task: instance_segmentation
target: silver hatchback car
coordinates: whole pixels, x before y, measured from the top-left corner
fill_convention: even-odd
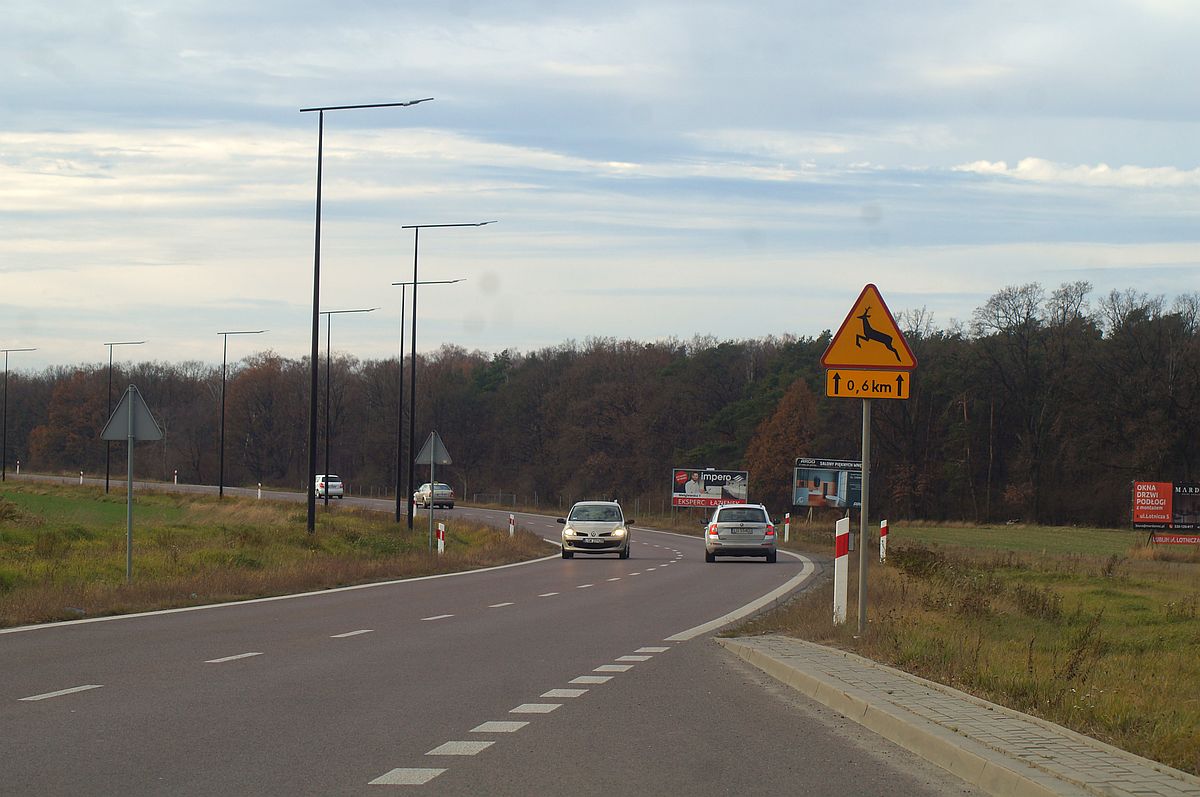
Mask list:
[[[630,557],[630,539],[629,528],[634,520],[625,518],[619,504],[612,501],[583,501],[574,504],[566,518],[558,518],[557,522],[564,525],[561,538],[563,559],[571,559],[575,553],[617,553],[622,560]]]
[[[726,504],[717,506],[705,529],[705,560],[710,563],[715,562],[717,556],[764,556],[769,564],[777,560],[776,536],[775,529],[766,507],[760,504]]]

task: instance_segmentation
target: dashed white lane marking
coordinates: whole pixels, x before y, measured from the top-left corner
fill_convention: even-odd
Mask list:
[[[627,575],[631,576],[637,576],[641,574],[640,572],[632,572]]]
[[[528,714],[544,714],[549,713],[559,708],[563,704],[555,703],[526,703],[511,709],[509,713]]]
[[[515,604],[512,602],[501,602],[503,603],[492,604],[487,608],[500,608],[510,606]]]
[[[624,665],[609,664],[605,665],[601,665],[593,670],[595,672],[625,672],[631,669],[633,665]]]
[[[555,596],[559,594],[558,592],[549,592],[547,593],[539,594],[538,597],[548,597]]]
[[[21,701],[37,701],[85,691],[102,687],[103,685],[90,684],[41,694],[22,698],[20,698]]]
[[[649,655],[626,655],[617,658],[616,661],[621,662],[642,662],[650,660],[653,657]]]
[[[235,660],[264,655],[260,652],[249,652],[246,653],[219,658],[205,661],[205,663],[223,663]]]
[[[650,568],[646,568],[646,570],[647,572],[656,570],[658,568],[654,567],[648,567]]]
[[[450,618],[455,616],[452,614],[443,614],[439,615],[421,618],[422,621],[431,621]]]
[[[591,584],[581,584],[583,585],[579,585],[575,588],[580,589],[589,588],[595,585]]]
[[[612,679],[612,676],[580,676],[573,679],[568,683],[575,684],[602,684],[607,682]]]
[[[346,638],[364,634],[373,633],[373,629],[363,629],[330,636],[335,639]]]
[[[651,653],[651,654],[667,652],[671,648],[663,646],[648,646],[637,649],[636,653]]]
[[[588,691],[587,689],[567,689],[555,688],[539,696],[543,698],[573,698],[580,697]]]
[[[510,733],[515,732],[530,724],[524,721],[487,721],[470,730],[473,733]]]
[[[371,781],[367,785],[424,785],[446,771],[444,768],[397,768]]]
[[[426,753],[427,756],[440,755],[475,755],[494,744],[494,741],[448,741]]]
[[[607,579],[607,581],[611,582],[619,580],[621,580],[621,577],[615,577]]]

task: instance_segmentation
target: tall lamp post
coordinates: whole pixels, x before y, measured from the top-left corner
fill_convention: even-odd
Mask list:
[[[255,330],[251,331],[226,331],[216,333],[223,336],[223,350],[221,396],[219,467],[219,498],[223,498],[225,449],[226,380],[227,349],[228,335],[242,335],[261,334],[269,330]]]
[[[371,312],[379,308],[340,310],[330,311],[321,311],[321,315],[327,316],[327,356],[325,406],[325,450],[324,471],[327,479],[330,473],[329,469],[330,451],[330,395],[331,373],[331,317],[335,314],[362,313]],[[324,504],[328,508],[329,500],[328,489],[324,491]],[[315,479],[312,489],[315,490]]]
[[[106,421],[112,415],[112,396],[111,392],[112,378],[113,354],[113,347],[120,345],[141,345],[147,341],[110,342],[102,344],[109,347],[108,382],[108,407]],[[110,441],[105,441],[105,493],[109,493],[110,465]]]
[[[456,227],[478,227],[494,223],[495,220],[471,223],[430,224],[420,225],[404,225],[401,229],[414,229],[414,239],[413,279],[410,283],[413,287],[411,330],[410,373],[410,409],[409,432],[409,452],[415,451],[415,408],[416,386],[416,336],[417,314],[417,287],[420,283],[418,276],[419,233],[421,229]],[[414,513],[414,503],[412,497],[414,486],[414,470],[410,462],[408,470],[409,475],[407,488],[407,527],[413,529]]]
[[[317,365],[319,336],[320,254],[323,140],[323,118],[326,111],[392,107],[405,107],[428,101],[434,98],[424,98],[404,102],[317,107],[299,109],[301,113],[317,111],[319,116],[314,261],[310,370],[311,374],[310,387],[309,448],[307,502],[307,532],[315,532],[315,490],[318,376]]]
[[[38,350],[35,348],[12,348],[3,350],[5,363],[4,367],[3,412],[2,433],[0,433],[0,481],[6,481],[7,441],[7,399],[8,377],[8,356],[10,352],[26,352]]]
[[[398,370],[399,374],[397,441],[397,457],[395,521],[400,522],[402,514],[402,476],[404,467],[402,437],[403,423],[403,377],[404,333],[406,290],[408,285],[415,284],[411,281],[391,283],[402,287],[402,292]],[[452,280],[422,281],[418,284],[451,284],[463,281],[461,278]]]

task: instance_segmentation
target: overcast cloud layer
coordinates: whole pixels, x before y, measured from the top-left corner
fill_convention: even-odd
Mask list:
[[[638,339],[812,335],[838,327],[865,283],[876,283],[894,313],[924,307],[940,327],[965,319],[992,294],[1008,285],[1089,280],[1096,296],[1127,287],[1172,298],[1200,286],[1198,124],[1200,5],[1182,0],[1042,3],[612,2],[183,2],[54,2],[9,0],[0,39],[0,108],[0,348],[38,347],[11,359],[11,368],[106,361],[108,341],[148,340],[117,358],[220,362],[220,330],[270,329],[263,337],[230,344],[231,361],[266,347],[295,358],[310,351],[318,119],[304,107],[436,98],[414,107],[330,112],[325,115],[321,310],[379,307],[369,315],[337,317],[332,331],[333,349],[369,359],[394,355],[398,342],[401,280],[412,280],[413,233],[402,225],[499,220],[487,227],[422,231],[419,278],[466,280],[420,290],[419,346],[528,350],[599,335]]]

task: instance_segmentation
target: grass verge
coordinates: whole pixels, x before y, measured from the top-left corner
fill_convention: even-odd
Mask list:
[[[849,623],[836,628],[832,623],[832,583],[828,578],[790,603],[741,626],[731,634],[781,633],[845,649],[1062,725],[1134,753],[1200,775],[1200,553],[1193,548],[1142,546],[1143,533],[1095,529],[892,527],[887,565],[878,565],[876,550],[868,569],[868,623],[866,635],[857,638],[857,553],[850,555]],[[793,531],[793,546],[829,555],[832,533]]]
[[[231,497],[222,499],[146,491],[135,495],[132,585],[126,583],[126,507],[124,494],[97,495],[95,488],[45,485],[6,485],[0,489],[0,627],[239,600],[499,565],[546,555],[549,549],[539,537],[521,530],[510,540],[507,531],[446,516],[446,553],[441,556],[429,554],[427,530],[392,523],[385,514],[342,507],[319,513],[315,533],[307,533],[304,505]]]

